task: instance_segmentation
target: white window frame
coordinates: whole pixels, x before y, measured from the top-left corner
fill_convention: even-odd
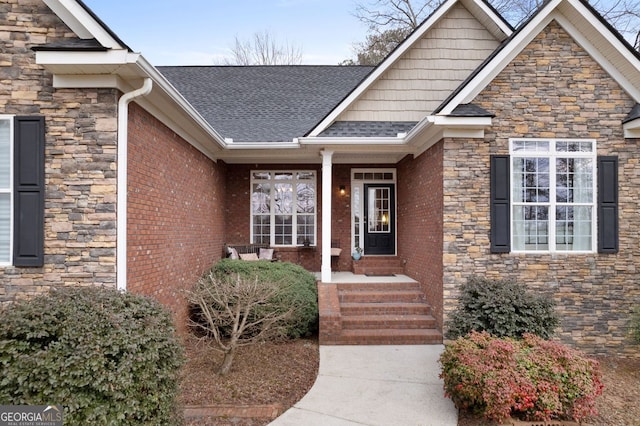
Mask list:
[[[0,194],[9,194],[10,201],[9,236],[9,257],[7,261],[0,259],[0,266],[11,266],[13,263],[14,229],[14,195],[13,191],[14,183],[14,160],[13,162],[14,154],[14,115],[6,115],[0,114],[0,120],[9,122],[9,187],[0,187]]]
[[[274,202],[275,183],[289,183],[293,186],[292,201],[294,206],[291,213],[292,219],[292,244],[276,244],[276,225],[275,218],[276,214],[272,203],[270,206],[270,229],[269,233],[270,237],[270,246],[279,247],[292,247],[303,246],[303,244],[297,244],[297,232],[298,214],[296,206],[297,204],[297,195],[296,186],[301,183],[310,183],[312,180],[314,187],[314,196],[313,200],[314,206],[313,219],[314,223],[313,234],[313,241],[310,245],[314,247],[318,245],[317,232],[318,227],[317,218],[318,208],[317,201],[318,191],[317,174],[316,170],[305,170],[301,169],[295,170],[290,170],[251,170],[250,189],[249,193],[251,198],[253,194],[254,183],[259,182],[270,182],[270,203]],[[250,241],[254,242],[254,215],[252,202],[250,199]],[[288,180],[279,180],[274,178],[276,173],[288,173],[292,174],[292,179]],[[314,179],[297,179],[298,173],[312,174]],[[270,179],[258,179],[254,177],[259,173],[269,173]],[[299,216],[311,216],[307,212]]]
[[[510,223],[511,251],[515,253],[541,254],[550,253],[572,254],[591,253],[597,252],[597,148],[595,139],[587,139],[575,138],[569,139],[547,138],[509,138],[510,160],[510,206],[511,218]],[[549,202],[534,203],[537,205],[544,205],[549,207],[548,220],[548,250],[518,250],[514,243],[514,206],[532,205],[526,202],[514,202],[514,172],[513,168],[514,158],[549,158]],[[592,198],[591,203],[558,203],[556,197],[557,186],[556,177],[556,158],[592,158]],[[587,250],[558,250],[556,246],[556,207],[564,205],[575,206],[591,206],[591,248]],[[556,152],[556,146],[557,142],[588,142],[592,144],[592,152]],[[514,142],[549,142],[549,151],[531,150],[514,150]]]

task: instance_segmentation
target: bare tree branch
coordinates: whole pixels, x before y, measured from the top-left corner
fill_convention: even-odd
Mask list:
[[[224,63],[227,65],[299,65],[302,61],[302,50],[300,46],[292,44],[286,41],[281,43],[268,31],[255,32],[252,37],[248,39],[242,40],[236,36],[234,44],[231,50],[231,57],[225,59]]]
[[[220,279],[212,273],[199,280],[194,289],[186,294],[190,304],[198,309],[198,316],[190,321],[191,326],[204,332],[207,339],[211,339],[214,349],[224,354],[224,359],[218,373],[226,375],[230,370],[236,351],[239,347],[252,345],[265,340],[282,336],[287,326],[286,320],[295,312],[295,306],[284,309],[278,301],[278,296],[283,290],[282,286],[276,283],[260,282],[257,278],[249,279],[237,275],[228,279]]]

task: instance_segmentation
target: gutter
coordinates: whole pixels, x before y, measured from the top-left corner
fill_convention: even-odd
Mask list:
[[[147,95],[151,92],[153,85],[152,79],[147,77],[144,80],[142,87],[126,93],[121,96],[118,103],[117,168],[117,232],[116,273],[117,289],[121,291],[126,291],[127,287],[127,188],[128,181],[127,177],[128,147],[128,106],[131,101],[138,97]]]

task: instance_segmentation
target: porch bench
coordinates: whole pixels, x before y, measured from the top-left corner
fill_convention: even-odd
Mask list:
[[[225,243],[224,248],[224,256],[228,258],[246,258],[243,260],[265,260],[276,261],[275,251],[271,249],[269,244],[259,243],[243,243],[239,244]],[[240,256],[242,255],[250,255],[248,256]],[[233,252],[235,249],[235,255]],[[255,256],[251,255],[255,254]]]

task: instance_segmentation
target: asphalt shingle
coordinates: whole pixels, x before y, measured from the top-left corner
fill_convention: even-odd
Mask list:
[[[400,133],[405,133],[412,129],[418,122],[388,121],[339,121],[334,123],[319,135],[322,137],[395,137]]]
[[[163,66],[157,68],[223,137],[244,142],[267,142],[290,141],[294,138],[303,136],[317,124],[369,74],[374,67],[362,66]]]

